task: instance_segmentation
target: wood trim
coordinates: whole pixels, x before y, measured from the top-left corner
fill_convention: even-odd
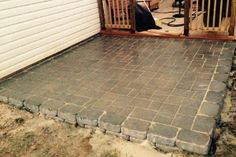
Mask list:
[[[105,24],[105,17],[104,13],[103,2],[102,1],[104,0],[97,0],[98,4],[99,14],[101,26],[101,29],[104,30],[106,29]]]
[[[229,34],[230,36],[234,36],[235,29],[236,23],[236,16],[235,18],[236,14],[236,0],[232,0],[231,9],[231,16],[230,21]]]
[[[190,0],[185,0],[184,3],[185,1],[184,12],[184,34],[185,36],[189,36],[189,26],[190,18],[189,20],[190,6]]]
[[[213,40],[220,41],[218,40],[227,41],[235,41],[236,39],[236,38],[231,36],[225,35],[193,35],[186,36],[182,35],[181,36],[167,35],[154,35],[146,34],[138,32],[134,33],[130,33],[129,31],[124,31],[119,30],[115,31],[101,31],[100,34],[106,36],[118,36],[135,37],[153,37],[164,38],[168,38],[185,39],[200,39]]]
[[[131,33],[135,33],[136,29],[136,19],[135,12],[136,4],[136,0],[130,0],[130,10],[131,24]]]

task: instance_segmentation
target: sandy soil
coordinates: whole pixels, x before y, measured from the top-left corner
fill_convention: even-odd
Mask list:
[[[218,157],[235,157],[236,155],[236,110],[232,110],[232,106],[236,106],[236,91],[228,91],[225,101],[224,108],[221,115],[221,121],[216,130],[215,140],[215,144],[214,142],[212,147],[213,151],[213,155],[211,156]]]
[[[101,132],[88,129],[77,128],[73,126],[50,119],[48,119],[41,115],[34,115],[27,112],[16,109],[4,104],[0,104],[0,157],[36,157],[40,156],[47,157],[95,157],[161,157],[169,157],[174,155],[170,153],[165,154],[157,151],[148,144],[147,143],[137,144],[125,141],[117,137],[102,134]]]

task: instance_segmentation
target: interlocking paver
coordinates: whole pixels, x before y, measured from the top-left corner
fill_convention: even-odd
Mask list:
[[[176,143],[178,147],[179,147],[184,150],[190,151],[202,154],[207,154],[209,149],[209,146],[211,141],[211,137],[207,136],[209,135],[204,134],[189,130],[183,129],[184,130],[180,130],[179,134],[178,134]]]
[[[36,113],[40,111],[40,108],[39,108],[42,103],[43,102],[47,100],[47,98],[33,95],[34,96],[31,96],[25,99],[24,106],[25,108],[31,112]]]
[[[180,128],[189,129],[191,128],[194,118],[194,117],[183,115],[177,114],[172,123],[172,125]]]
[[[167,125],[157,124],[152,124],[148,132],[148,140],[149,140],[153,143],[158,144],[162,144],[170,146],[174,146],[176,141],[176,138],[178,130],[177,128],[168,126]]]
[[[40,106],[40,112],[47,115],[48,116],[52,117],[56,117],[58,114],[58,109],[64,106],[65,103],[63,102],[52,99],[48,99],[50,100],[47,100],[43,102],[42,103]]]
[[[130,118],[126,120],[121,129],[122,129],[122,134],[127,135],[131,137],[136,138],[142,140],[146,139],[147,137],[147,132],[150,125],[150,123],[145,121],[140,120],[131,118]]]
[[[95,127],[98,126],[98,121],[100,117],[104,114],[104,112],[100,110],[89,108],[83,110],[76,116],[77,122],[78,124],[83,127],[86,125],[93,126]]]
[[[210,117],[215,117],[215,118],[219,115],[219,111],[220,107],[219,104],[215,103],[208,102],[204,102],[201,107],[199,113]]]
[[[129,116],[131,117],[145,120],[150,121],[152,121],[157,113],[155,111],[144,109],[139,108],[135,108],[131,115]]]
[[[211,134],[211,133],[214,129],[215,123],[215,119],[211,117],[199,116],[197,116],[193,126],[193,130],[199,131],[205,133]]]
[[[58,117],[64,120],[69,123],[74,124],[76,124],[76,116],[79,112],[80,114],[80,111],[84,109],[83,107],[77,105],[71,104],[65,104],[63,107],[58,110]]]
[[[121,126],[123,122],[124,122],[127,117],[127,115],[126,114],[118,113],[117,113],[113,111],[114,112],[108,112],[103,115],[99,122],[99,127],[108,131],[110,131],[116,133],[120,133],[121,131]]]
[[[121,136],[132,141],[140,142],[146,139],[149,132],[149,140],[155,139],[155,145],[161,148],[173,149],[178,148],[194,152],[206,154],[208,150],[212,133],[215,123],[212,119],[219,118],[219,114],[224,97],[225,84],[228,78],[232,62],[232,56],[234,52],[235,44],[226,42],[197,40],[184,40],[149,38],[107,37],[97,37],[85,44],[69,49],[70,53],[65,53],[23,72],[4,81],[0,81],[0,101],[11,104],[18,107],[22,107],[32,112],[40,112],[49,116],[57,117],[70,123],[77,123],[83,127],[99,127],[106,132]],[[174,137],[178,131],[178,138]],[[193,136],[197,140],[191,139]]]

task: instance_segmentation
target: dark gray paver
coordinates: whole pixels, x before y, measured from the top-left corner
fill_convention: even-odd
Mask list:
[[[220,92],[224,92],[226,89],[226,84],[220,81],[217,81],[215,80],[211,82],[210,89],[211,91]]]
[[[172,124],[173,125],[177,127],[186,129],[190,129],[193,123],[194,117],[183,115],[179,115],[181,114],[177,115],[176,116],[173,121]]]
[[[152,121],[157,113],[151,110],[144,109],[138,108],[134,109],[134,110],[130,116],[131,117],[135,118],[142,119],[149,121]]]
[[[177,128],[171,127],[166,125],[158,124],[152,124],[148,132],[148,140],[152,142],[152,143],[159,144],[159,145],[162,144],[170,146],[175,146],[176,138],[178,130]]]
[[[123,125],[121,129],[122,129],[122,134],[127,135],[134,138],[138,139],[143,140],[147,138],[147,132],[150,125],[150,123],[145,121],[140,120],[131,118],[130,118],[126,120]]]
[[[3,88],[0,92],[0,101],[5,103],[9,103],[9,95],[8,92],[9,94],[8,90],[4,89]]]
[[[80,126],[85,127],[83,126],[87,125],[95,127],[98,126],[98,119],[102,116],[104,112],[100,110],[90,108],[86,108],[88,109],[83,109],[85,110],[81,111],[80,115],[79,113],[76,118],[77,118],[77,122]]]
[[[74,124],[76,124],[77,120],[76,122],[76,116],[80,111],[84,109],[82,106],[80,106],[72,104],[65,104],[63,107],[58,110],[58,117],[64,120],[69,123]]]
[[[204,133],[211,134],[214,129],[215,123],[215,119],[211,117],[199,116],[196,117],[193,127],[193,130],[199,131]]]
[[[127,115],[125,114],[113,112],[108,112],[103,115],[99,121],[99,127],[106,130],[106,131],[110,131],[116,133],[120,133],[121,131],[121,126],[123,122],[124,122],[127,117]]]
[[[31,96],[27,98],[26,98],[24,102],[24,107],[31,112],[36,113],[40,111],[40,106],[42,103],[43,102],[47,100],[47,98],[38,96]]]
[[[40,112],[53,117],[55,116],[70,123],[77,123],[83,127],[99,127],[107,133],[111,133],[132,141],[140,142],[147,139],[147,135],[152,136],[149,140],[156,139],[155,145],[160,148],[171,149],[179,148],[199,153],[206,153],[209,143],[202,143],[198,144],[197,141],[188,141],[187,136],[191,135],[209,138],[212,136],[212,130],[214,126],[213,118],[218,118],[218,114],[222,106],[224,95],[225,84],[228,78],[234,50],[236,44],[229,42],[208,41],[200,40],[184,40],[149,38],[98,37],[93,40],[83,45],[74,47],[68,52],[36,66],[4,81],[0,81],[0,101],[13,105],[17,107],[22,107],[32,112]],[[176,130],[180,131],[178,138],[174,137]]]
[[[213,117],[217,118],[218,114],[219,116],[219,111],[220,107],[219,104],[215,103],[208,102],[204,102],[201,107],[199,113],[203,115],[210,116],[208,117]]]
[[[40,106],[40,112],[48,116],[52,117],[56,117],[58,114],[58,109],[62,107],[63,107],[64,103],[64,102],[59,101],[52,99],[48,99],[50,100],[47,100],[43,102],[42,103]]]
[[[195,152],[201,154],[207,154],[209,149],[209,144],[210,146],[211,139],[208,135],[193,131],[184,129],[182,130],[180,130],[179,134],[178,134],[176,143],[178,147],[184,150]]]
[[[209,91],[207,94],[206,99],[207,101],[215,103],[222,103],[224,96],[225,95],[221,92]]]

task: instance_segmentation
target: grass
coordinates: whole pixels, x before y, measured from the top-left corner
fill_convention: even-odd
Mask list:
[[[119,157],[120,156],[120,152],[117,150],[116,149],[112,150],[104,151],[105,152],[101,153],[100,157]]]

